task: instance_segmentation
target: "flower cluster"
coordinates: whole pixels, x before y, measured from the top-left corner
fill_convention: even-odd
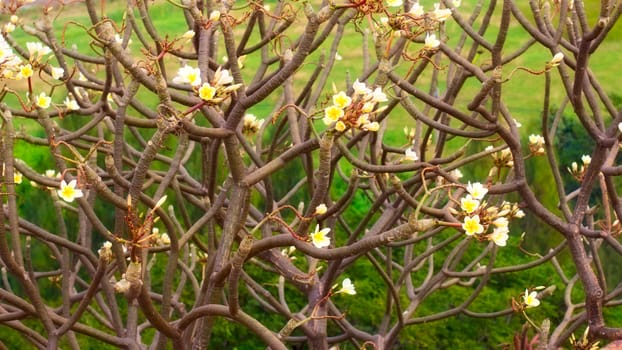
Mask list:
[[[506,167],[510,168],[514,165],[512,156],[511,151],[507,148],[502,150],[491,154],[495,167],[501,168]],[[489,151],[493,149],[493,146],[489,146],[484,150]]]
[[[567,169],[573,177],[577,180],[581,182],[583,180],[587,166],[591,163],[591,156],[587,155],[582,155],[581,159],[582,163],[583,164],[579,167],[580,166],[576,162],[572,162],[571,167]]]
[[[108,262],[112,261],[114,257],[113,255],[112,248],[112,243],[109,241],[107,241],[102,244],[102,246],[98,251],[99,256],[104,260]]]
[[[532,155],[537,156],[544,155],[545,151],[544,147],[545,143],[544,137],[540,135],[531,134],[529,137],[529,148]]]
[[[509,224],[511,219],[516,218],[520,218],[524,216],[524,212],[515,204],[504,202],[500,208],[488,204],[484,199],[488,191],[481,183],[469,183],[466,187],[468,193],[464,197],[460,199],[460,206],[461,210],[458,214],[464,218],[461,227],[467,236],[474,237],[481,241],[492,241],[499,246],[505,246],[509,236]],[[488,233],[491,229],[493,231]]]
[[[452,9],[448,8],[442,7],[440,3],[435,3],[433,9],[426,11],[422,5],[417,2],[413,3],[408,11],[404,13],[399,13],[386,20],[387,24],[392,28],[397,36],[402,36],[413,39],[419,38],[425,32],[423,51],[435,51],[440,46],[441,42],[433,32],[434,28],[447,21],[452,15]],[[403,5],[402,0],[389,0],[387,5],[394,7]],[[461,0],[455,0],[452,7],[456,8],[461,5]]]
[[[16,15],[11,15],[10,20],[9,22],[5,24],[2,28],[2,31],[5,33],[9,33],[13,32],[16,28],[16,25],[18,25],[20,21],[19,17]]]
[[[296,257],[292,255],[296,252],[296,247],[294,246],[290,246],[290,247],[282,249],[281,251],[281,255],[288,258],[292,261],[296,259]]]
[[[29,57],[29,61],[26,63],[22,63],[21,59],[13,55],[12,51],[3,38],[1,42],[3,57],[9,59],[8,63],[3,61],[4,68],[1,77],[18,80],[31,78],[34,74],[35,70],[46,65],[42,61],[52,52],[50,48],[39,42],[27,42],[26,44]],[[51,66],[50,71],[54,79],[58,79],[58,76],[62,77],[65,71],[61,68]]]
[[[158,228],[157,227],[153,227],[152,229],[152,233],[150,237],[150,242],[152,246],[165,246],[170,245],[171,242],[170,237],[167,233],[160,233]]]
[[[378,108],[378,104],[387,101],[387,97],[382,91],[379,86],[373,90],[367,87],[365,83],[356,80],[353,86],[353,92],[352,96],[348,96],[345,92],[341,91],[332,96],[332,105],[325,108],[323,122],[327,125],[332,125],[337,131],[341,132],[351,128],[357,128],[368,131],[377,131],[379,128],[379,123],[373,120],[376,114],[385,109],[385,107]]]
[[[13,78],[20,68],[22,61],[19,56],[15,55],[10,45],[5,41],[4,37],[0,36],[0,77],[5,78]]]
[[[173,79],[174,83],[191,85],[195,91],[202,100],[214,105],[219,104],[228,97],[235,91],[241,87],[241,84],[233,84],[233,79],[228,70],[219,67],[214,74],[214,76],[210,81],[204,82],[201,79],[201,73],[198,67],[196,68],[186,65],[178,70],[177,74]]]

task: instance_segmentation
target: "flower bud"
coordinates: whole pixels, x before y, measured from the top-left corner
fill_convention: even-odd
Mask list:
[[[212,21],[217,21],[219,20],[221,15],[220,11],[216,10],[210,13],[209,20]]]

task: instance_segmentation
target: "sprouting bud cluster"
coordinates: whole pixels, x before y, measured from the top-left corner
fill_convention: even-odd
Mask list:
[[[296,258],[294,255],[296,251],[296,247],[294,246],[290,246],[290,247],[282,249],[281,251],[281,255],[288,258],[292,261],[296,259]]]
[[[353,86],[353,92],[352,96],[348,96],[345,92],[341,91],[331,97],[333,104],[325,108],[323,122],[327,125],[334,127],[335,130],[342,132],[351,128],[356,128],[367,131],[377,131],[379,128],[379,123],[374,120],[376,115],[385,109],[385,107],[378,108],[378,104],[387,101],[387,97],[382,91],[379,86],[373,90],[364,83],[356,80]]]
[[[551,60],[552,61],[547,62],[546,67],[546,69],[549,69],[558,66],[562,61],[563,63],[564,55],[562,52],[559,52],[555,54]]]
[[[510,150],[506,148],[498,152],[492,153],[491,156],[492,157],[494,166],[498,168],[502,168],[505,167],[510,168],[514,166],[514,162],[512,154]],[[492,146],[488,146],[485,150],[492,150],[493,148]]]
[[[104,261],[109,262],[113,260],[112,246],[112,242],[107,241],[102,244],[102,247],[98,250],[98,254]]]
[[[402,36],[413,40],[417,38],[419,42],[421,37],[425,32],[423,51],[436,51],[439,47],[441,42],[434,33],[440,25],[452,17],[452,9],[444,7],[439,3],[435,3],[433,9],[426,11],[421,4],[416,2],[411,5],[408,11],[401,13],[401,12],[391,16],[387,21],[388,26],[392,28],[394,32],[397,36]],[[402,0],[389,0],[387,4],[391,7],[399,7],[403,5]],[[461,1],[453,1],[452,5],[455,8],[460,7]]]
[[[544,155],[545,151],[544,147],[545,143],[544,137],[540,135],[531,134],[529,137],[529,149],[532,155],[537,156]]]
[[[157,227],[153,227],[155,228],[152,228],[152,234],[150,238],[150,242],[152,246],[165,246],[170,245],[171,242],[170,237],[167,233],[160,233],[159,229]]]
[[[586,168],[590,165],[591,161],[591,156],[587,155],[582,155],[581,160],[581,165],[579,166],[577,162],[572,162],[571,167],[568,168],[568,170],[573,177],[574,178],[578,181],[582,182],[585,176]]]
[[[484,198],[488,191],[481,183],[469,183],[466,187],[467,193],[464,197],[460,199],[460,211],[455,211],[455,214],[462,219],[462,223],[461,227],[467,236],[474,237],[481,241],[492,241],[499,246],[505,246],[509,236],[509,224],[512,219],[517,218],[522,218],[524,213],[516,204],[505,202],[499,207],[487,203]]]

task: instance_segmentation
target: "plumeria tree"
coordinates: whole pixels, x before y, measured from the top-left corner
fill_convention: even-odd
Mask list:
[[[2,201],[0,216],[0,326],[36,348],[81,348],[93,341],[109,348],[194,349],[234,347],[252,333],[255,345],[275,349],[307,347],[311,349],[426,347],[417,337],[427,325],[464,316],[498,324],[501,317],[516,320],[505,339],[489,346],[519,349],[592,349],[622,336],[608,312],[621,303],[622,281],[607,269],[621,258],[622,207],[616,178],[622,171],[616,164],[622,118],[616,105],[615,65],[592,64],[593,58],[615,46],[611,40],[622,9],[620,2],[545,1],[385,1],[373,0],[216,2],[203,0],[102,2],[89,1],[69,6],[3,1],[2,38],[0,42]],[[580,126],[588,145],[581,158],[564,164],[559,130],[566,121]],[[522,281],[515,289],[502,291],[501,281]],[[471,335],[460,333],[455,340],[464,344]],[[233,323],[235,334],[219,335]],[[17,345],[1,338],[4,347]],[[489,302],[497,294],[502,303]]]

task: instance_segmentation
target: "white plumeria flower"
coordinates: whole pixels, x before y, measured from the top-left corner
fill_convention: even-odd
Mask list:
[[[509,224],[509,222],[507,218],[503,216],[501,217],[499,217],[492,221],[492,224],[497,227],[503,227],[507,228]]]
[[[233,78],[230,74],[228,70],[224,69],[222,69],[219,67],[216,71],[214,75],[214,84],[217,86],[221,86],[232,83],[233,82]]]
[[[440,40],[437,39],[435,34],[427,34],[424,43],[424,49],[429,50],[433,50],[437,49],[440,45]]]
[[[583,164],[587,166],[588,165],[591,163],[591,156],[587,155],[582,155],[581,159],[582,159]]]
[[[462,172],[458,169],[454,169],[450,174],[455,178],[458,179],[462,178],[463,176]]]
[[[321,215],[326,213],[327,212],[327,208],[326,204],[322,203],[323,204],[318,205],[315,210],[315,215]]]
[[[417,153],[411,148],[409,148],[405,150],[405,154],[403,158],[404,161],[418,161],[419,159]]]
[[[344,91],[340,91],[340,92],[334,95],[333,96],[332,100],[334,105],[342,109],[349,106],[351,104],[352,100]]]
[[[27,63],[29,64],[22,65],[19,67],[19,71],[16,78],[19,79],[32,77],[34,73],[31,64]]]
[[[216,93],[216,88],[207,83],[208,82],[202,84],[198,91],[199,95],[200,98],[205,101],[209,101],[214,98],[214,97]]]
[[[351,278],[345,278],[342,282],[342,286],[340,290],[336,293],[343,293],[351,295],[355,295],[356,293],[355,287],[354,286],[350,279]]]
[[[23,176],[20,172],[16,171],[14,171],[13,180],[14,183],[17,184],[21,184],[23,181]]]
[[[622,131],[622,122],[618,124],[618,128],[621,133]]]
[[[173,82],[181,84],[187,83],[194,87],[201,85],[200,73],[200,69],[192,67],[187,64],[178,70],[177,75],[173,78]]]
[[[480,220],[479,215],[475,215],[472,217],[466,216],[463,223],[461,227],[462,227],[465,232],[466,236],[472,236],[476,234],[481,234],[484,230],[484,226],[480,224]]]
[[[374,132],[379,130],[380,126],[378,122],[370,122],[372,123],[367,123],[363,125],[362,124],[362,129],[368,131],[372,131]]]
[[[487,194],[488,190],[481,183],[477,182],[472,184],[469,182],[466,188],[467,192],[475,199],[480,200]]]
[[[531,308],[536,307],[540,305],[540,301],[537,297],[537,292],[533,290],[530,294],[527,288],[524,295],[523,296],[523,301],[527,308]]]
[[[529,137],[529,142],[531,145],[538,146],[542,146],[545,144],[545,140],[543,136],[534,134],[531,134]]]
[[[564,58],[564,54],[561,52],[559,52],[555,54],[552,59],[549,63],[549,66],[552,67],[558,66],[563,60]]]
[[[3,28],[4,32],[9,33],[13,32],[15,29],[16,28],[14,24],[12,23],[6,23]]]
[[[330,125],[331,123],[335,122],[345,115],[343,109],[333,105],[326,108],[325,111],[323,120],[326,125]]]
[[[381,91],[383,90],[379,87],[376,87],[371,94],[371,98],[372,102],[374,102],[379,103],[388,101],[386,94]]]
[[[54,79],[58,80],[62,79],[62,78],[64,74],[64,69],[59,67],[52,67],[51,70],[51,74]]]
[[[36,98],[36,99],[35,103],[37,107],[44,109],[46,109],[50,106],[51,102],[51,97],[47,96],[48,95],[44,92],[41,92]]]
[[[220,11],[216,10],[215,10],[211,12],[209,18],[210,21],[217,21],[219,20],[221,15]]]
[[[434,5],[434,9],[431,14],[432,14],[432,19],[433,19],[439,22],[443,22],[447,20],[451,15],[451,10],[446,8],[440,9],[440,4],[436,3]]]
[[[45,46],[40,42],[27,42],[26,45],[31,59],[37,60],[50,53],[51,51],[50,47]]]
[[[64,179],[61,182],[60,188],[57,192],[60,197],[67,202],[73,202],[74,199],[83,197],[83,193],[81,189],[76,189],[77,183],[76,179],[72,180],[67,184]]]
[[[508,226],[504,227],[498,227],[494,229],[492,233],[488,236],[488,239],[493,241],[497,246],[506,246],[509,235],[508,236],[509,231],[507,227]]]
[[[373,111],[374,108],[376,103],[374,102],[365,102],[362,107],[361,110],[361,112],[365,113],[369,113]]]
[[[453,6],[457,8],[461,6],[461,0],[453,0]]]
[[[187,40],[194,38],[195,34],[196,33],[192,30],[189,30],[183,34],[182,37],[183,38]]]
[[[409,14],[415,17],[420,17],[424,15],[424,8],[418,3],[414,3],[411,7],[408,12]]]
[[[67,96],[64,101],[64,104],[67,109],[72,110],[79,110],[80,108],[80,107],[75,99],[74,99],[69,96]]]
[[[10,20],[11,23],[13,24],[17,24],[19,20],[19,17],[16,15],[11,15]]]
[[[312,242],[313,245],[318,248],[322,248],[326,247],[330,245],[330,237],[327,236],[331,229],[329,228],[319,229],[319,225],[316,225],[315,231],[311,234],[311,238]]]
[[[371,91],[366,85],[364,82],[359,82],[358,79],[352,85],[354,92],[355,95],[366,95],[371,93]]]
[[[122,38],[119,34],[115,34],[114,38],[115,42],[119,44],[120,46],[123,42],[123,36]],[[128,45],[132,44],[132,40],[130,38],[128,41]]]
[[[249,113],[244,115],[243,120],[243,132],[247,134],[254,134],[258,132],[262,126],[264,122],[264,119],[259,119],[254,115]]]
[[[468,215],[472,213],[478,209],[480,205],[480,202],[472,197],[471,195],[468,195],[462,198],[461,199],[461,209],[465,211]]]
[[[387,0],[387,2],[388,6],[393,7],[399,7],[403,5],[403,1],[401,0]]]

